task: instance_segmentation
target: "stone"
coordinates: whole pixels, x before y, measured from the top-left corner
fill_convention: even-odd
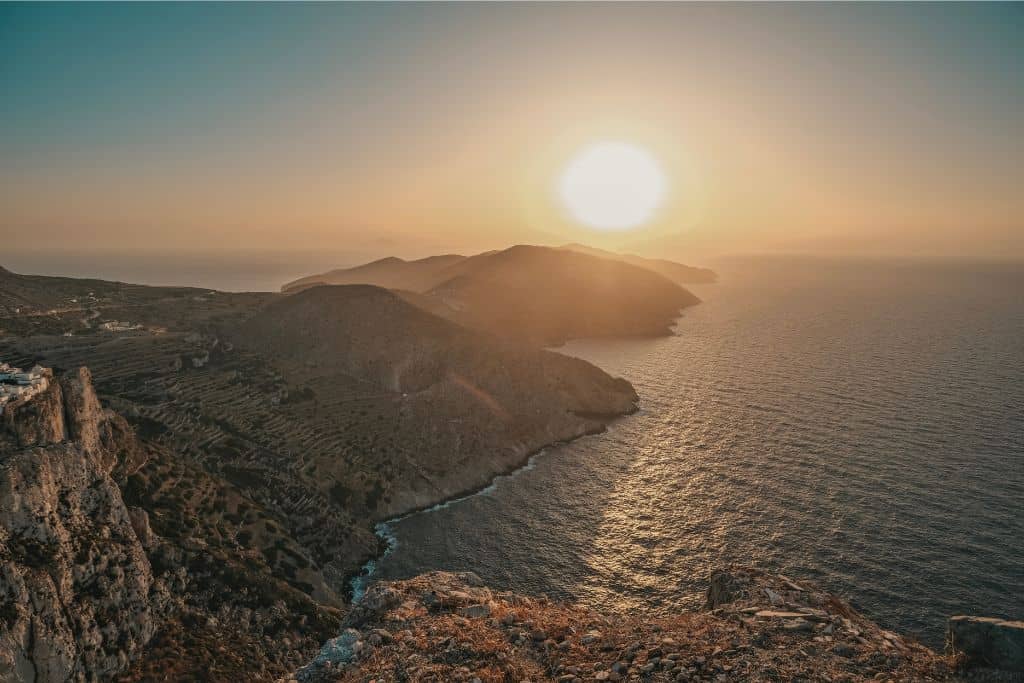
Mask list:
[[[706,600],[706,608],[713,609],[732,602],[742,596],[744,583],[730,571],[721,570],[712,572],[709,583]]]
[[[66,423],[69,438],[78,441],[86,452],[95,453],[100,447],[99,421],[103,411],[93,388],[91,374],[87,368],[81,367],[61,378],[61,388],[64,396]]]
[[[460,610],[460,614],[468,618],[485,618],[490,616],[492,611],[490,605],[486,604],[477,604],[464,607]]]
[[[485,583],[476,573],[469,571],[457,572],[457,575],[467,586],[479,588],[485,587]]]
[[[948,641],[952,651],[963,654],[969,664],[984,666],[1011,672],[1024,672],[1024,621],[1007,621],[1003,619],[960,615],[951,617],[948,623]]]
[[[832,648],[832,652],[837,655],[843,657],[851,657],[857,652],[854,648],[844,643],[840,643]]]
[[[788,620],[783,623],[783,629],[790,632],[810,632],[814,630],[814,624],[804,619],[791,619],[793,620]]]
[[[87,370],[73,375],[74,385],[65,393],[58,382],[50,382],[44,390],[23,402],[8,403],[3,410],[4,439],[0,439],[0,534],[5,556],[0,565],[0,596],[15,598],[11,603],[0,597],[5,611],[0,623],[0,680],[113,680],[142,650],[156,630],[168,602],[167,584],[156,582],[135,521],[110,473],[123,444],[108,440],[86,423],[102,419]],[[65,419],[76,424],[69,439]]]
[[[154,544],[156,536],[152,531],[150,526],[148,513],[144,509],[136,507],[129,507],[128,512],[130,523],[138,538],[144,548],[149,548]]]

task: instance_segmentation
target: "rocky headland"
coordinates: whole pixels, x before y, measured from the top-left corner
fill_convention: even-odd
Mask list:
[[[409,302],[439,317],[506,339],[537,345],[558,345],[572,338],[654,336],[667,335],[683,308],[699,303],[699,299],[675,280],[657,271],[674,272],[664,264],[690,272],[678,263],[639,260],[601,251],[519,245],[501,251],[487,252],[470,257],[442,256],[408,262],[393,257],[355,268],[313,276],[285,285],[282,290],[292,293],[320,285],[341,284],[369,284],[399,291]]]
[[[341,634],[327,643],[312,662],[284,680],[306,683],[385,681],[463,681],[469,683],[540,681],[567,683],[598,681],[888,681],[1019,680],[1012,672],[963,668],[964,654],[942,654],[876,625],[840,599],[806,583],[748,568],[733,567],[710,574],[705,609],[652,620],[641,614],[600,613],[583,607],[489,589],[474,574],[434,572],[403,581],[376,583],[344,619]]]

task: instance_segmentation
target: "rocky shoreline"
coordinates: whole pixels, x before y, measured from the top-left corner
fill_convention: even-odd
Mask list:
[[[732,567],[711,574],[704,609],[657,620],[630,614],[601,614],[584,607],[488,589],[474,573],[431,572],[405,581],[375,583],[345,618],[341,635],[329,641],[312,663],[281,681],[307,683],[386,681],[555,681],[565,683],[592,681],[844,681],[886,680],[891,681],[1020,680],[1020,674],[967,666],[965,652],[942,654],[878,626],[838,598],[806,583],[744,567]]]
[[[379,540],[378,553],[364,563],[359,571],[349,576],[346,582],[350,589],[349,596],[350,602],[356,603],[361,599],[371,582],[376,565],[397,547],[397,539],[388,533],[388,528],[393,524],[415,515],[441,509],[493,489],[500,479],[513,477],[520,472],[531,467],[536,459],[550,450],[585,437],[605,433],[608,429],[608,423],[604,423],[570,438],[554,441],[527,453],[520,461],[512,463],[506,470],[495,473],[486,484],[450,495],[435,503],[422,505],[376,523],[373,530]],[[638,405],[621,416],[601,416],[607,419],[629,416],[639,410]]]

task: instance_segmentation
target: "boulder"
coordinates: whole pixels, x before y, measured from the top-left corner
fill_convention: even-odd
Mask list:
[[[1024,672],[1024,621],[1008,621],[996,618],[969,616],[952,616],[948,623],[948,645],[955,653],[962,654],[970,665],[983,666],[1013,672]]]
[[[68,438],[78,442],[84,451],[91,454],[97,453],[100,447],[99,425],[103,412],[93,386],[90,371],[85,367],[79,367],[76,371],[69,372],[62,377],[60,382],[64,400]]]
[[[154,544],[155,536],[151,528],[147,511],[138,507],[129,507],[128,512],[130,523],[137,536],[139,541],[144,548],[149,548]]]
[[[707,609],[713,609],[732,602],[743,595],[745,587],[749,582],[745,576],[740,576],[728,570],[718,570],[711,573],[706,599],[706,605]]]

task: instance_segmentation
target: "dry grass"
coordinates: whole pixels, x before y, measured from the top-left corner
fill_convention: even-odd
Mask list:
[[[907,642],[878,628],[839,600],[816,593],[800,593],[825,615],[794,629],[779,619],[755,618],[747,598],[709,612],[682,613],[666,619],[648,619],[641,615],[603,616],[585,608],[507,594],[492,594],[484,588],[461,585],[448,574],[432,574],[388,585],[399,594],[398,604],[371,614],[356,625],[368,645],[349,665],[307,677],[315,681],[375,682],[392,681],[455,681],[508,682],[562,680],[713,681],[936,681],[953,679],[952,661],[916,643]],[[466,606],[489,604],[490,614],[484,617],[463,617]],[[752,579],[749,598],[754,597],[771,577],[759,575]],[[377,645],[370,640],[376,629],[387,629],[392,637]]]

